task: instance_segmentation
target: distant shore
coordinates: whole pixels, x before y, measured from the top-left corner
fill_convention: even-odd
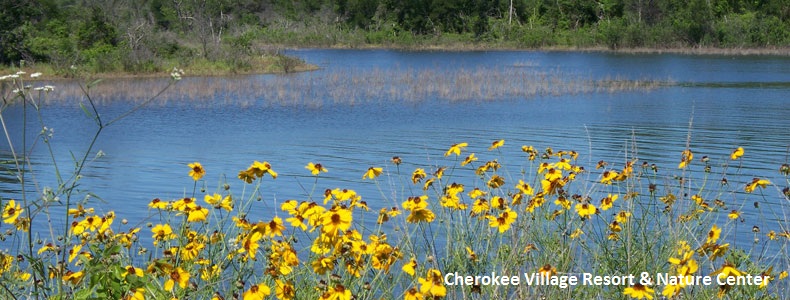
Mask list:
[[[717,48],[713,47],[691,48],[627,48],[613,49],[605,47],[570,47],[556,46],[533,48],[502,47],[498,45],[490,46],[482,44],[425,44],[415,45],[334,45],[327,47],[291,47],[279,44],[278,48],[293,49],[336,49],[343,50],[370,49],[410,51],[514,51],[537,52],[593,52],[631,54],[665,54],[698,55],[751,56],[790,56],[790,47],[754,48]],[[292,57],[287,58],[289,65],[285,66],[279,61],[285,58],[270,56],[262,56],[253,60],[251,67],[244,69],[232,69],[222,64],[200,63],[188,66],[177,66],[185,71],[185,76],[201,76],[205,77],[262,74],[277,74],[312,71],[319,69],[319,67]],[[123,72],[86,73],[81,75],[88,78],[99,79],[146,78],[169,77],[169,70],[163,70],[155,72],[139,72],[135,73]],[[39,72],[43,74],[36,80],[54,80],[74,78],[74,74],[66,74],[56,71],[50,64],[36,64],[22,68],[29,74]],[[5,66],[0,69],[0,74],[13,74],[20,68],[16,67]]]
[[[278,56],[268,55],[263,55],[251,59],[249,67],[241,69],[228,67],[220,62],[201,61],[190,65],[181,66],[171,62],[171,65],[185,71],[184,77],[199,76],[205,77],[220,76],[228,76],[262,74],[280,74],[318,70],[318,66],[307,63],[297,58],[282,55]],[[102,79],[145,78],[165,78],[170,76],[170,70],[166,69],[148,72],[123,72],[119,71],[109,72],[97,72],[81,71],[78,65],[75,72],[64,72],[47,63],[39,63],[21,67],[15,66],[0,66],[0,75],[13,74],[21,69],[28,74],[41,73],[35,80],[60,80],[77,78]],[[31,80],[30,77],[24,80]]]
[[[768,55],[769,56],[790,56],[790,47],[750,48],[683,47],[654,48],[650,47],[626,48],[618,48],[614,49],[602,46],[594,47],[552,46],[533,48],[523,48],[494,45],[472,44],[431,44],[409,45],[352,45],[354,46],[340,44],[327,47],[289,47],[294,49],[384,49],[414,51],[509,51],[554,52],[601,52],[635,54],[672,54],[695,55],[711,55],[754,56]],[[280,47],[289,48],[286,44]]]

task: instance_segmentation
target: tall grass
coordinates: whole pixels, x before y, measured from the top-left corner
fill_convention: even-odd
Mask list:
[[[443,71],[428,69],[392,69],[348,70],[318,73],[306,73],[286,76],[224,77],[193,77],[183,81],[165,99],[169,101],[187,101],[192,103],[225,101],[250,104],[257,102],[269,105],[320,107],[326,104],[346,104],[404,102],[442,101],[457,102],[475,101],[482,102],[506,99],[527,99],[544,96],[554,96],[596,93],[614,93],[626,91],[643,91],[659,88],[670,82],[649,79],[633,80],[618,78],[597,78],[564,72],[560,70],[538,70],[522,63],[510,67],[500,68],[489,67],[465,68]],[[164,84],[161,80],[114,80],[111,84],[98,86],[92,90],[93,98],[100,103],[121,99],[138,103],[147,99],[145,91]],[[47,100],[55,102],[80,97],[81,90],[78,85],[66,84],[53,92],[53,97]]]
[[[636,144],[622,160],[585,165],[573,149],[536,149],[529,145],[509,145],[504,139],[485,145],[453,144],[446,152],[430,153],[426,162],[392,158],[390,166],[374,165],[348,181],[348,185],[319,191],[324,174],[334,167],[306,161],[305,173],[315,177],[313,186],[291,187],[311,191],[304,198],[283,200],[271,219],[257,219],[250,214],[268,186],[278,184],[278,162],[240,162],[237,170],[205,170],[199,162],[183,166],[184,179],[191,182],[180,199],[153,199],[149,204],[149,215],[139,220],[115,220],[115,213],[97,214],[79,181],[82,169],[97,155],[90,147],[68,168],[52,157],[51,170],[33,168],[26,158],[31,144],[51,147],[51,133],[43,124],[25,122],[25,131],[40,132],[35,143],[7,132],[5,109],[12,105],[24,105],[26,118],[42,120],[39,113],[53,92],[48,89],[25,88],[25,73],[3,79],[5,90],[0,118],[11,153],[10,172],[16,179],[21,199],[0,198],[3,215],[3,240],[12,247],[0,252],[0,294],[3,298],[96,299],[266,299],[413,299],[436,298],[465,299],[501,299],[638,298],[666,296],[674,299],[745,298],[785,299],[790,294],[787,211],[757,209],[759,218],[747,221],[742,213],[751,202],[788,203],[790,166],[777,162],[779,176],[768,174],[747,182],[725,182],[709,176],[712,170],[726,175],[749,157],[749,149],[733,149],[732,153],[706,153],[711,157],[728,156],[726,161],[714,162],[687,148],[679,150],[679,165],[651,166],[639,160]],[[448,75],[423,70],[410,76],[382,72],[377,75],[335,79],[347,85],[381,85],[376,81],[395,75],[393,80],[415,90],[395,95],[454,95],[450,87],[473,93],[513,96],[511,90],[477,84],[477,80],[497,75],[485,70],[461,72],[431,88],[418,83]],[[657,284],[655,274],[736,277],[743,274],[766,275],[771,281],[765,286],[699,285]],[[538,273],[547,276],[636,276],[638,284],[554,286],[526,284],[523,273]],[[448,285],[445,274],[486,275],[493,273],[521,277],[520,285]],[[95,85],[83,86],[85,115],[96,122],[96,138],[108,127],[157,97],[150,97],[113,121],[104,119],[93,97]],[[53,172],[59,180],[56,188],[41,189],[35,180],[42,172]],[[753,244],[736,235],[736,227],[755,224]],[[356,185],[375,183],[379,194],[363,196],[354,190]],[[565,93],[590,89],[582,84],[570,87],[555,87]],[[521,164],[504,165],[499,162],[511,156],[522,156]],[[559,85],[549,75],[534,88]],[[651,275],[651,282],[638,282],[644,272]],[[39,227],[49,232],[41,237],[32,234]],[[372,200],[381,203],[381,210],[371,209]],[[514,89],[527,81],[513,80]],[[503,74],[492,81],[508,81]]]

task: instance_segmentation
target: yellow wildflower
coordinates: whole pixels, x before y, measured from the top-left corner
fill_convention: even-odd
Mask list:
[[[180,267],[178,267],[170,273],[168,280],[165,282],[164,287],[166,291],[172,291],[175,284],[177,283],[182,289],[187,287],[188,281],[189,283],[190,274],[184,270]]]
[[[305,168],[309,170],[311,173],[311,174],[316,176],[319,175],[320,172],[327,172],[329,171],[325,168],[324,168],[322,164],[314,164],[313,162],[309,162],[307,166]]]
[[[62,276],[63,281],[68,282],[74,285],[78,284],[84,276],[84,272],[82,271],[75,272],[69,271],[68,271]]]
[[[474,153],[472,153],[464,159],[465,160],[461,162],[461,166],[465,166],[472,162],[477,161],[477,158]]]
[[[730,156],[731,160],[736,160],[743,156],[744,154],[744,149],[743,147],[739,147],[733,151]]]
[[[379,167],[370,167],[363,176],[362,178],[365,179],[374,179],[379,176],[383,173],[383,169]]]
[[[708,244],[712,244],[716,242],[719,239],[721,231],[721,228],[714,224],[709,232],[708,231],[706,243]]]
[[[275,292],[276,297],[281,300],[287,300],[294,299],[296,294],[294,286],[291,282],[284,282],[278,279],[275,282],[276,287]]]
[[[462,150],[468,146],[468,144],[466,143],[457,143],[459,144],[454,144],[446,151],[444,155],[445,157],[450,155],[451,154],[455,154],[456,156],[460,156]]]
[[[170,203],[166,201],[162,201],[161,199],[157,198],[155,198],[148,204],[149,208],[158,209],[162,210],[167,209],[170,204]]]
[[[13,199],[8,201],[8,202],[4,208],[2,214],[3,222],[10,224],[14,224],[21,213],[24,211],[19,204],[17,204]]]
[[[497,228],[500,233],[503,233],[509,229],[511,225],[515,221],[517,217],[517,212],[512,211],[509,207],[498,216],[485,216],[489,221],[489,225],[492,227]]]
[[[608,196],[602,199],[601,202],[601,210],[605,211],[609,209],[613,206],[614,201],[618,199],[620,195],[614,194],[616,195],[608,194]]]
[[[648,286],[637,283],[632,287],[625,288],[623,294],[631,297],[637,299],[653,299],[654,290]]]
[[[271,294],[270,288],[262,283],[260,284],[251,286],[249,290],[245,291],[242,295],[242,300],[263,300],[267,296]]]
[[[189,163],[188,165],[190,169],[189,176],[190,176],[196,181],[200,180],[205,174],[206,172],[202,165],[199,162]]]
[[[337,234],[337,232],[342,232],[350,228],[352,219],[352,214],[349,210],[337,207],[337,208],[325,212],[322,216],[322,232],[328,235],[333,236]]]
[[[421,180],[427,176],[427,175],[424,170],[425,169],[420,168],[416,168],[412,175],[412,180],[414,184],[421,181]]]
[[[130,265],[124,268],[124,272],[121,273],[121,276],[125,278],[126,277],[129,275],[133,275],[139,277],[143,277],[144,275],[144,273],[142,269],[140,268],[136,268]]]
[[[586,218],[590,216],[595,214],[597,209],[596,208],[593,204],[587,203],[580,203],[575,206],[578,215],[582,218]]]
[[[420,283],[420,293],[426,296],[431,297],[445,297],[447,292],[446,287],[443,285],[444,281],[442,275],[440,271],[435,269],[429,269],[425,278],[418,278],[418,282]]]
[[[502,140],[500,140],[492,142],[492,145],[487,149],[490,151],[498,148],[504,145],[505,141],[503,138]]]
[[[322,300],[351,300],[352,296],[351,292],[341,285],[336,285],[334,288],[324,293],[320,298]]]
[[[204,201],[208,204],[217,209],[221,208],[227,211],[233,211],[233,204],[232,199],[230,195],[223,197],[219,194],[215,193],[212,195],[204,195]]]
[[[751,193],[758,187],[764,188],[771,183],[769,180],[757,178],[754,178],[752,182],[746,185],[744,189],[746,193]]]
[[[679,170],[687,167],[689,162],[690,163],[693,159],[693,153],[689,150],[687,149],[681,152],[681,161],[678,166]]]

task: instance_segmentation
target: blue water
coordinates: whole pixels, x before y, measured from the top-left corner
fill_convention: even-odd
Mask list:
[[[199,160],[208,171],[204,181],[208,192],[217,191],[224,177],[238,194],[242,185],[235,175],[255,160],[270,162],[281,177],[272,182],[267,177],[259,207],[250,214],[251,221],[270,219],[279,202],[289,199],[306,200],[315,180],[304,167],[309,162],[321,163],[330,170],[321,176],[315,189],[319,195],[326,188],[351,188],[357,190],[374,210],[399,204],[381,197],[401,192],[390,157],[399,156],[405,163],[399,167],[405,179],[417,167],[427,168],[457,164],[453,158],[442,157],[449,146],[463,141],[484,161],[498,158],[515,177],[526,166],[520,145],[578,151],[580,164],[593,171],[597,160],[607,160],[613,168],[621,168],[627,159],[638,158],[637,167],[644,161],[660,166],[660,184],[685,175],[698,188],[705,177],[699,157],[710,156],[713,168],[708,186],[713,186],[725,175],[731,183],[721,195],[730,208],[742,210],[746,225],[738,228],[746,233],[754,225],[779,231],[778,221],[787,220],[788,202],[778,190],[789,184],[777,169],[788,161],[790,101],[787,84],[762,86],[758,83],[790,83],[790,60],[785,57],[650,55],[560,52],[420,52],[385,50],[298,50],[288,52],[322,68],[315,72],[286,75],[261,75],[224,78],[185,78],[182,83],[233,81],[254,84],[276,80],[310,84],[316,96],[329,89],[326,78],[386,70],[432,70],[449,73],[479,68],[500,69],[527,69],[539,72],[558,72],[575,78],[649,80],[668,82],[666,86],[648,90],[511,97],[497,101],[449,101],[440,97],[415,101],[363,101],[348,103],[327,100],[320,106],[284,103],[270,94],[250,92],[221,93],[193,102],[166,93],[163,98],[104,130],[93,150],[107,154],[89,164],[79,187],[102,198],[105,202],[93,199],[88,203],[101,211],[115,211],[120,219],[138,220],[150,215],[146,205],[153,198],[176,199],[192,193],[193,185],[186,164]],[[62,173],[73,171],[72,154],[84,153],[96,128],[74,101],[53,101],[43,108],[44,125],[56,129],[51,144]],[[30,129],[27,142],[37,186],[28,186],[29,196],[36,197],[45,186],[56,186],[49,152],[41,141],[33,142],[38,129]],[[12,105],[3,111],[16,151],[21,151],[23,112],[21,105]],[[766,178],[775,183],[760,200],[763,212],[753,209],[754,197],[747,197],[741,188],[754,177]],[[100,103],[97,109],[107,118],[117,116],[135,104],[120,96]],[[19,186],[8,172],[1,173],[0,192],[3,199],[20,198]],[[383,166],[390,176],[383,178],[381,187],[359,178],[370,166]],[[676,168],[689,137],[696,160],[686,175]],[[726,171],[720,166],[739,145],[747,150],[741,164],[733,163]],[[492,141],[506,139],[502,153],[485,151]],[[9,159],[11,149],[6,140],[0,141],[0,161]],[[475,179],[470,171],[455,178],[470,185]],[[29,126],[39,126],[32,111],[28,111]],[[144,88],[153,80],[129,81]],[[593,173],[585,185],[592,186],[598,173]],[[747,246],[751,239],[733,241]],[[422,193],[417,185],[409,193]],[[74,197],[82,200],[85,192]]]

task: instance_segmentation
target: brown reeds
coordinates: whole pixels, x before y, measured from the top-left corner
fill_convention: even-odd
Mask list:
[[[635,90],[650,90],[661,86],[664,82],[653,80],[629,80],[618,78],[594,78],[556,70],[537,70],[530,68],[501,67],[497,68],[480,67],[471,69],[438,70],[434,69],[382,69],[329,71],[282,76],[269,75],[220,77],[196,77],[186,78],[166,94],[162,102],[185,101],[195,103],[221,103],[244,105],[263,103],[267,105],[300,106],[316,107],[331,103],[344,104],[440,101],[456,102],[469,101],[487,101],[527,99],[544,96],[556,96],[592,93],[611,93]],[[108,80],[94,87],[90,92],[95,102],[102,103],[119,100],[137,102],[147,99],[152,91],[157,90],[166,84],[166,80],[153,78]],[[58,88],[48,99],[59,101],[81,97],[82,92],[76,83],[67,84],[59,83]]]

